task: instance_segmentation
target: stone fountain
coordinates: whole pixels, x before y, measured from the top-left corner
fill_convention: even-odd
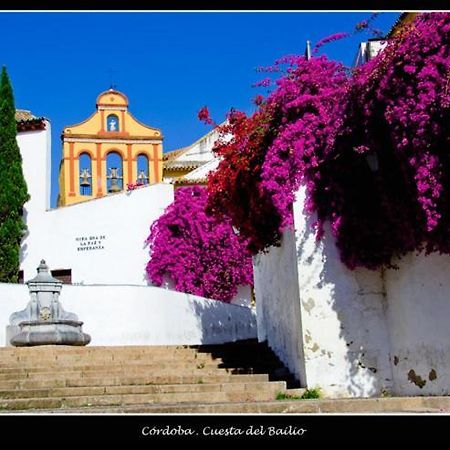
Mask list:
[[[64,311],[59,300],[63,282],[51,276],[45,260],[41,260],[36,277],[26,282],[28,286],[31,298],[24,310],[13,313],[10,317],[10,329],[18,331],[9,339],[12,346],[62,345],[68,345],[83,346],[88,344],[91,340],[90,336],[82,332],[82,324],[76,314]]]

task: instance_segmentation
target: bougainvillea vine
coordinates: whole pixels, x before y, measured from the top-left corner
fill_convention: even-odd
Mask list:
[[[390,39],[383,52],[348,77],[344,68],[323,56],[310,58],[290,56],[275,63],[277,73],[281,64],[287,64],[287,68],[266,99],[258,98],[258,109],[251,117],[233,110],[224,129],[233,139],[218,141],[215,151],[222,159],[218,169],[209,179],[209,210],[216,214],[228,215],[244,237],[249,239],[251,250],[257,251],[277,243],[282,231],[292,224],[291,211],[295,193],[301,183],[307,186],[307,211],[317,213],[319,238],[326,222],[330,222],[343,261],[349,268],[364,267],[374,269],[382,265],[390,265],[394,257],[425,248],[429,251],[450,252],[450,130],[449,126],[450,13],[425,13],[420,15],[397,36]]]
[[[180,188],[175,191],[175,200],[166,210],[163,215],[152,224],[150,235],[147,240],[150,245],[151,257],[146,268],[148,278],[158,287],[167,281],[175,290],[228,302],[236,295],[239,286],[252,285],[253,281],[251,256],[246,249],[246,244],[240,236],[235,233],[229,220],[221,219],[208,215],[205,211],[207,197],[206,188],[196,186]]]

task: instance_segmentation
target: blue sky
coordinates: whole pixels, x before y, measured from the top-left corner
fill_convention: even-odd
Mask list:
[[[220,123],[231,106],[249,113],[254,109],[251,100],[257,93],[264,93],[251,86],[265,75],[255,72],[257,67],[270,65],[276,59],[287,54],[303,54],[307,38],[314,43],[333,33],[352,31],[355,24],[369,16],[369,12],[352,13],[348,12],[288,12],[231,12],[213,13],[187,12],[171,13],[145,12],[7,13],[0,13],[0,64],[6,65],[13,84],[17,108],[32,110],[35,115],[48,117],[52,124],[52,192],[51,205],[55,205],[58,190],[57,172],[61,154],[60,134],[64,126],[80,122],[94,112],[96,96],[110,87],[111,81],[129,97],[130,111],[139,121],[162,129],[164,136],[164,152],[188,145],[210,130],[197,120],[197,111],[207,104],[213,117]],[[331,58],[352,65],[359,42],[371,36],[362,33],[327,45],[320,50]],[[400,13],[380,13],[372,25],[385,32],[389,30]]]

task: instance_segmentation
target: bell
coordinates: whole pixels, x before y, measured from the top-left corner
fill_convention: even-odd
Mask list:
[[[116,178],[112,178],[110,184],[109,192],[118,192],[122,190],[118,184],[118,180]]]
[[[137,178],[137,182],[140,186],[141,185],[147,184],[148,177],[146,175],[144,171],[145,170],[141,170]]]
[[[89,180],[91,177],[88,169],[83,169],[80,175],[81,180],[80,185],[80,186],[85,187],[90,187],[91,185],[90,181]]]
[[[111,180],[110,181],[110,186],[108,192],[112,193],[119,192],[123,189],[119,186],[118,180],[123,178],[122,177],[118,175],[118,169],[116,168],[110,168],[110,175],[106,177]]]

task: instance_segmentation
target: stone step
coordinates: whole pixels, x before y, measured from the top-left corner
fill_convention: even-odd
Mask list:
[[[25,389],[40,389],[53,388],[76,387],[101,386],[116,386],[166,384],[199,384],[222,383],[242,383],[265,382],[269,381],[268,374],[258,374],[232,375],[225,372],[218,375],[208,375],[204,373],[197,375],[181,375],[171,373],[170,375],[147,374],[144,376],[121,376],[83,377],[64,377],[58,378],[50,376],[49,378],[35,379],[30,378],[24,379],[0,380],[0,390]]]
[[[130,358],[83,358],[75,359],[53,358],[38,358],[31,360],[0,360],[0,373],[9,371],[11,369],[22,369],[30,367],[71,367],[94,366],[100,365],[105,366],[124,365],[131,366],[155,364],[163,364],[167,365],[180,364],[189,364],[193,366],[201,364],[228,367],[264,366],[270,368],[280,367],[281,363],[277,360],[269,359],[258,361],[250,358],[237,361],[231,361],[221,358],[212,358],[205,354],[194,358],[150,358],[146,357]]]
[[[9,410],[54,408],[88,407],[93,406],[110,406],[156,404],[161,405],[165,404],[200,403],[206,404],[224,402],[257,402],[274,400],[277,394],[271,389],[260,389],[254,390],[203,392],[178,392],[138,394],[109,394],[85,396],[52,397],[32,398],[0,399],[0,410]]]
[[[182,363],[198,364],[202,363],[207,364],[213,364],[227,366],[242,366],[254,365],[279,366],[281,362],[268,358],[244,358],[237,360],[231,360],[227,358],[214,358],[207,354],[197,354],[192,356],[187,355],[183,355],[179,358],[173,355],[156,357],[151,357],[139,355],[132,357],[112,355],[104,357],[85,357],[67,358],[56,355],[52,357],[39,357],[14,359],[8,358],[0,359],[0,373],[3,369],[31,367],[70,365],[74,366],[91,365],[100,365],[123,364],[132,365],[161,363],[165,364]]]
[[[57,358],[34,358],[33,360],[19,359],[10,360],[4,359],[0,359],[0,373],[5,369],[23,368],[30,367],[55,366],[55,367],[64,366],[72,366],[77,367],[85,365],[104,365],[125,364],[129,365],[152,364],[190,364],[194,365],[199,364],[212,365],[228,367],[263,366],[270,368],[274,367],[278,367],[282,365],[279,361],[268,359],[255,360],[250,358],[237,360],[230,360],[222,358],[212,358],[205,355],[199,355],[198,357],[168,358],[151,358],[147,357],[125,358],[79,358],[75,359]]]
[[[56,380],[70,378],[95,378],[109,376],[113,375],[118,376],[143,376],[149,374],[157,376],[169,376],[175,373],[180,376],[191,376],[193,375],[200,376],[246,374],[268,373],[264,368],[254,368],[250,367],[238,368],[221,368],[214,366],[198,366],[172,367],[174,366],[162,367],[155,364],[150,366],[129,366],[90,368],[83,370],[75,370],[69,367],[53,370],[47,369],[43,371],[27,370],[29,369],[17,370],[13,369],[13,371],[8,373],[0,373],[0,383],[4,381],[29,379],[35,380],[52,378]]]
[[[173,353],[156,355],[148,354],[129,354],[123,353],[113,354],[78,354],[72,355],[53,353],[52,354],[34,355],[17,355],[5,357],[0,356],[0,367],[12,364],[34,364],[40,362],[46,363],[57,362],[65,362],[69,363],[84,362],[95,362],[108,363],[116,361],[134,361],[138,362],[143,361],[194,361],[198,360],[207,361],[214,361],[219,358],[212,358],[211,355],[205,354],[190,353],[172,354]]]
[[[0,399],[5,399],[55,397],[84,396],[102,395],[109,394],[113,395],[120,394],[155,394],[185,392],[239,392],[246,391],[254,392],[258,391],[283,392],[286,390],[286,383],[281,381],[275,382],[231,383],[208,383],[161,385],[135,385],[113,386],[104,386],[53,388],[4,390],[0,391]]]
[[[197,352],[197,346],[181,345],[133,345],[111,346],[81,346],[59,345],[38,345],[40,346],[16,347],[0,347],[0,357],[5,354],[26,353],[37,353],[35,352],[47,353],[51,352],[77,354],[78,353],[93,353],[97,352],[101,353],[114,352],[118,352],[122,351],[127,352],[141,352],[145,353],[160,352],[165,353],[171,351],[186,351]]]
[[[161,355],[168,356],[170,355],[179,357],[184,354],[189,355],[219,355],[251,357],[260,355],[264,356],[272,354],[270,349],[255,344],[249,347],[244,345],[237,345],[227,346],[227,344],[222,344],[225,346],[212,346],[210,351],[207,346],[200,347],[196,346],[92,346],[82,347],[58,345],[50,345],[30,347],[0,347],[0,360],[10,357],[11,358],[23,357],[24,358],[37,356],[44,357],[44,355],[66,357],[70,358],[78,356],[83,357],[87,356],[92,357],[98,356],[105,357],[112,355],[125,355],[129,357],[143,355]]]
[[[212,405],[231,405],[269,403],[275,400],[279,393],[299,396],[305,391],[301,389],[287,389],[295,386],[289,373],[268,347],[253,340],[241,342],[210,346],[128,346],[76,347],[55,345],[19,348],[0,348],[0,409],[7,411],[35,410],[66,411],[98,409],[103,412],[123,409],[129,412],[143,410],[153,411],[177,409],[182,406],[190,410],[207,410]]]
[[[58,371],[58,373],[63,373],[69,371],[99,371],[112,370],[117,371],[130,370],[134,371],[139,370],[144,370],[153,371],[157,368],[159,372],[164,369],[182,371],[186,369],[219,369],[221,364],[210,361],[206,361],[196,360],[191,362],[187,361],[169,361],[143,361],[139,362],[133,361],[121,361],[111,362],[107,365],[97,362],[93,363],[85,362],[78,362],[74,364],[69,362],[54,362],[47,364],[25,365],[23,364],[15,366],[0,367],[0,375],[5,374],[16,374],[19,376],[25,373],[42,372],[49,372]]]
[[[243,414],[290,414],[326,413],[345,414],[405,414],[433,413],[448,414],[450,410],[450,397],[393,397],[389,398],[365,399],[335,399],[274,401],[221,403],[207,403],[173,404],[168,405],[160,404],[151,404],[74,408],[62,408],[50,410],[33,410],[33,413],[58,414],[68,413],[73,414],[122,414],[126,413],[137,414]],[[14,410],[14,413],[30,413],[30,410]]]
[[[57,348],[46,349],[47,346],[40,346],[38,347],[28,347],[16,348],[11,352],[0,352],[0,360],[15,359],[22,359],[26,360],[30,359],[47,358],[51,359],[56,357],[61,359],[94,358],[99,357],[102,359],[111,359],[114,357],[125,357],[129,358],[138,357],[152,357],[179,358],[184,356],[194,357],[197,355],[209,355],[204,353],[199,353],[194,349],[187,348],[183,349],[174,348],[165,350],[161,349],[153,349],[153,347],[148,347],[145,349],[134,350],[131,346],[128,351],[126,347],[116,348],[106,347],[104,351],[101,347],[83,347],[79,351],[77,347],[73,347],[77,350],[58,348],[60,346],[51,346]]]

